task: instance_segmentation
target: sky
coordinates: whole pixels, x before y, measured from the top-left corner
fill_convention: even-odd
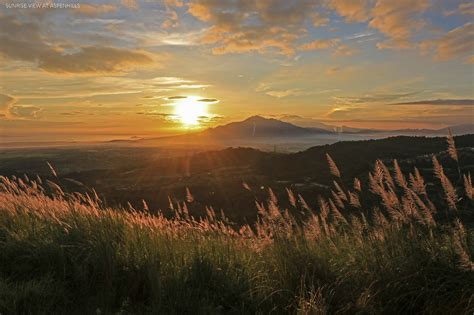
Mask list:
[[[60,0],[63,2],[0,0],[0,141],[109,139],[177,134],[219,125],[257,115],[281,119],[307,126],[316,126],[321,123],[339,126],[385,129],[414,128],[437,128],[474,122],[474,23],[474,5],[473,1],[437,0],[153,0],[80,1]]]

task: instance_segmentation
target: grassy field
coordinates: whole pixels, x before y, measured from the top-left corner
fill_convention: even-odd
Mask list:
[[[186,204],[194,201],[189,191],[187,202],[170,203],[176,215],[172,218],[149,213],[146,203],[139,209],[111,209],[105,207],[97,196],[62,192],[58,182],[23,177],[0,178],[0,314],[9,314],[258,314],[472,314],[474,310],[474,267],[473,188],[470,174],[460,174],[458,179],[448,179],[442,167],[433,156],[434,183],[443,197],[443,206],[435,206],[425,189],[426,183],[415,168],[411,174],[402,174],[396,162],[389,167],[377,161],[366,184],[355,179],[353,187],[343,187],[340,183],[341,174],[335,162],[327,155],[329,167],[335,179],[332,196],[328,198],[319,197],[318,208],[312,208],[295,192],[287,190],[292,212],[282,208],[271,189],[266,203],[257,202],[260,220],[254,225],[236,226],[209,207],[205,218],[194,218],[189,215]],[[380,200],[379,206],[367,209],[361,197],[366,190]],[[457,155],[452,138],[448,138],[448,153],[457,162]]]

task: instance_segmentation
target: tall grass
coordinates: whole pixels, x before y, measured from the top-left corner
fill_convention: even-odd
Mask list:
[[[187,203],[194,199],[190,191],[185,192],[187,201],[170,203],[176,214],[171,219],[160,213],[151,215],[145,201],[142,209],[113,209],[105,207],[96,194],[65,193],[57,183],[36,178],[1,177],[0,192],[0,314],[144,314],[223,314],[402,314],[471,314],[474,310],[474,229],[466,219],[473,210],[473,188],[470,174],[460,174],[462,187],[451,183],[437,159],[433,158],[435,174],[444,197],[443,206],[436,208],[425,188],[425,181],[416,168],[409,174],[403,174],[397,162],[393,162],[392,172],[382,161],[377,161],[366,184],[355,178],[353,188],[345,188],[340,179],[342,175],[334,161],[328,154],[327,159],[335,180],[330,197],[318,197],[318,206],[313,208],[301,196],[287,188],[290,209],[282,208],[275,194],[270,189],[268,201],[255,203],[260,215],[255,225],[234,226],[222,215],[207,207],[207,217],[195,218],[189,214]],[[371,206],[362,198],[368,194],[379,199],[378,206]],[[449,142],[450,156],[458,162],[453,141]]]

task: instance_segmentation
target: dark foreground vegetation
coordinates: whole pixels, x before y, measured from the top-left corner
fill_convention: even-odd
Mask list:
[[[351,187],[355,176],[365,183],[376,160],[379,159],[389,167],[393,166],[393,158],[397,160],[402,171],[408,175],[416,165],[421,175],[430,183],[434,182],[431,156],[436,153],[439,160],[444,166],[447,176],[459,183],[458,165],[462,172],[474,174],[474,135],[455,136],[459,163],[451,159],[446,152],[446,138],[412,137],[404,136],[375,140],[339,142],[331,145],[317,146],[301,152],[288,154],[261,151],[249,148],[233,148],[203,152],[203,148],[127,147],[120,146],[30,149],[0,150],[0,175],[21,177],[25,174],[31,178],[40,175],[44,180],[48,179],[57,182],[65,192],[93,193],[92,188],[97,192],[104,205],[115,208],[132,206],[141,209],[144,200],[153,214],[159,208],[167,215],[172,215],[169,206],[169,196],[174,202],[186,200],[186,188],[190,188],[195,201],[187,206],[193,216],[205,215],[204,207],[211,204],[219,213],[221,208],[234,223],[252,223],[256,220],[255,200],[265,201],[269,186],[280,200],[279,207],[292,209],[286,197],[286,188],[290,188],[305,198],[311,207],[317,207],[317,195],[330,197],[333,178],[327,166],[326,152],[335,160],[343,175],[338,182],[344,187]],[[50,173],[48,162],[57,170],[57,178]],[[375,198],[368,193],[360,197],[367,202]],[[439,199],[438,194],[428,191],[434,199]],[[243,189],[243,181],[252,189]]]
[[[95,193],[82,194],[63,191],[53,168],[51,181],[36,177],[0,177],[0,314],[328,314],[472,314],[474,310],[474,267],[473,188],[470,174],[459,171],[452,179],[434,155],[431,161],[434,175],[428,183],[416,168],[404,173],[395,160],[389,169],[381,160],[376,161],[367,180],[353,179],[350,186],[343,183],[340,169],[328,154],[324,158],[334,179],[329,196],[316,198],[315,206],[290,188],[284,202],[269,189],[267,201],[256,203],[259,218],[255,224],[237,226],[211,207],[206,208],[206,216],[197,219],[190,215],[188,206],[195,201],[189,189],[185,201],[171,201],[169,206],[175,212],[172,218],[151,211],[145,201],[140,207],[121,209],[108,208]],[[454,139],[449,136],[447,153],[456,166],[459,162],[459,155],[454,145]],[[367,203],[364,196],[370,196],[371,202]]]

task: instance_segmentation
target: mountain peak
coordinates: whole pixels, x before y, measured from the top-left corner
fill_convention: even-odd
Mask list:
[[[251,116],[244,120],[244,121],[249,122],[258,122],[274,120],[274,119],[265,118],[265,117],[258,115],[253,115],[255,116]]]
[[[242,138],[271,137],[291,137],[306,136],[318,133],[327,133],[327,131],[318,131],[313,129],[300,127],[287,122],[272,118],[266,118],[262,116],[256,115],[248,118],[242,121],[229,123],[229,124],[210,129],[205,133],[220,137]]]

